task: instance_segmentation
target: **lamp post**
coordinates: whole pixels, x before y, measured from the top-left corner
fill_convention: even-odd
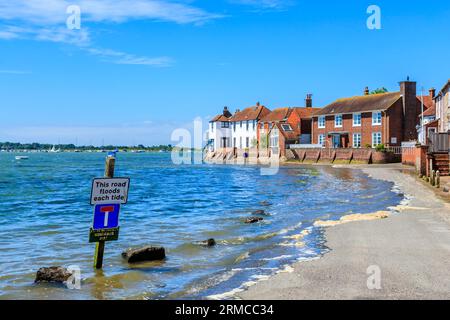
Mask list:
[[[424,130],[424,114],[423,116],[424,110],[424,97],[423,95],[424,89],[422,86],[421,91],[421,124],[422,142],[420,143],[425,144],[426,142],[426,136]]]

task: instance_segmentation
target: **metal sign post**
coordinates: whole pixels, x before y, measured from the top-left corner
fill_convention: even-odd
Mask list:
[[[130,178],[114,178],[115,162],[115,154],[109,154],[106,160],[105,171],[105,178],[98,178],[93,180],[91,195],[91,205],[95,205],[94,214],[93,225],[90,230],[89,242],[95,242],[96,246],[94,258],[94,266],[97,270],[102,268],[105,245],[105,241],[114,241],[118,240],[119,234],[119,216],[121,204],[126,204],[128,200],[128,193],[130,182]]]

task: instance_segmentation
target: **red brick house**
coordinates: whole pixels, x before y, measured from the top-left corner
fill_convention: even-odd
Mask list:
[[[403,141],[417,140],[417,127],[421,110],[421,103],[416,95],[416,82],[408,81],[400,82],[400,92],[395,92],[369,95],[369,91],[366,87],[365,95],[348,98],[339,99],[315,113],[313,117],[312,140],[314,144],[320,144],[325,147],[340,148],[349,148],[374,147],[381,144],[388,146],[400,146]]]
[[[290,144],[311,143],[311,129],[312,115],[320,108],[312,108],[312,95],[309,94],[306,99],[306,107],[288,107],[276,109],[259,120],[258,127],[258,144],[260,148],[269,148],[272,154],[280,154],[280,156],[285,156],[286,152],[286,146]]]

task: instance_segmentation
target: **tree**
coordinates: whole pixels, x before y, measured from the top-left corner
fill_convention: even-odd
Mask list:
[[[259,147],[263,149],[268,147],[268,135],[266,134],[261,134],[260,139],[260,143]]]
[[[372,95],[386,93],[389,91],[384,87],[380,87],[382,88],[378,88],[375,90],[371,91],[370,95],[371,94]]]

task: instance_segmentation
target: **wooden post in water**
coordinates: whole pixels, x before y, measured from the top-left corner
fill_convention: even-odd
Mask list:
[[[440,173],[439,169],[436,173],[436,187],[439,188],[440,188]]]
[[[431,174],[430,183],[432,186],[435,186],[435,170],[431,170]]]
[[[94,267],[97,269],[102,269],[104,252],[105,245],[105,241],[101,241],[96,243],[96,246],[94,258]],[[115,156],[108,156],[106,159],[105,170],[105,174],[104,174],[106,178],[113,178],[114,176],[115,164]]]

